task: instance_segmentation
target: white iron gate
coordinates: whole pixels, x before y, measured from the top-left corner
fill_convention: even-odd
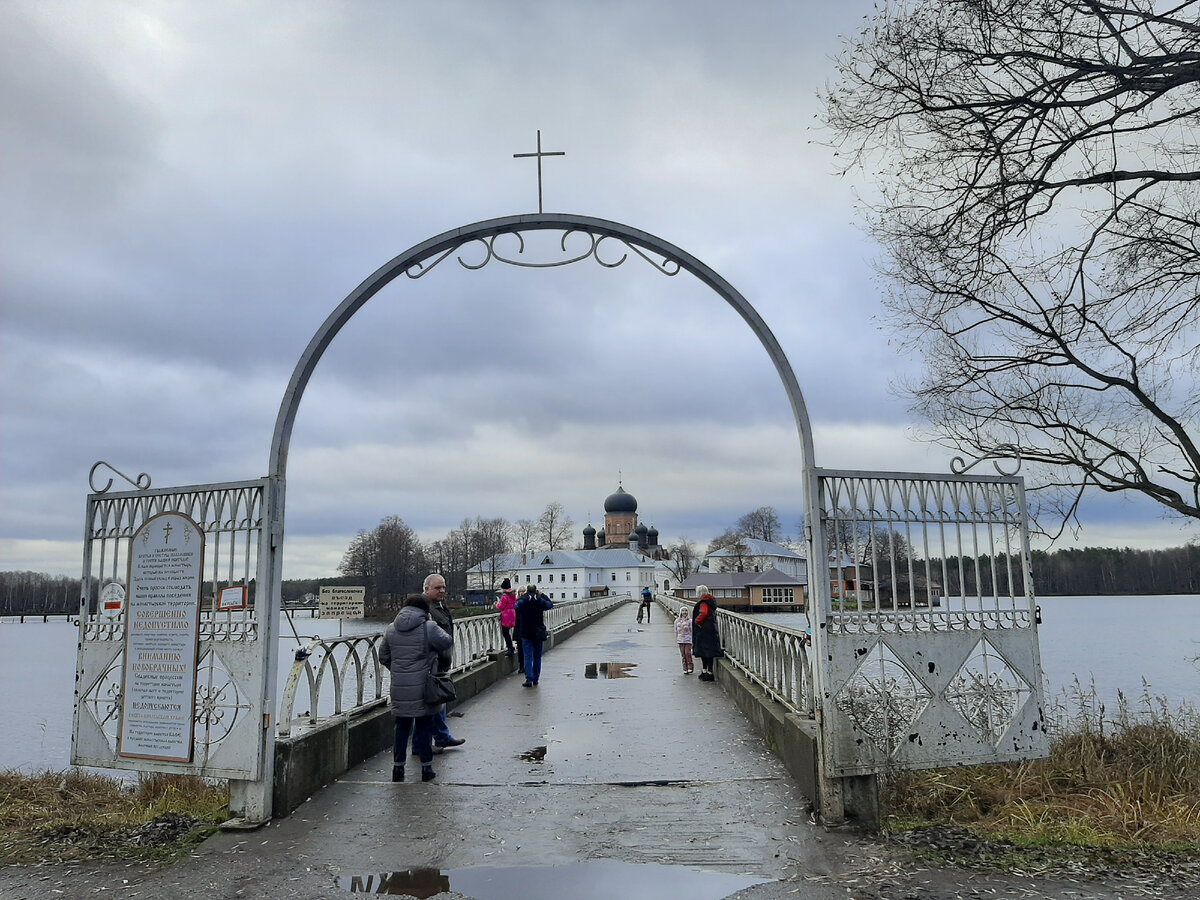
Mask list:
[[[826,775],[836,777],[877,773],[892,768],[921,768],[1006,761],[1046,756],[1048,743],[1043,724],[1043,687],[1037,637],[1037,615],[1030,572],[1024,481],[1019,477],[947,476],[815,470],[823,545],[829,549],[829,575],[822,583],[819,566],[809,566],[816,618],[814,636],[826,742]]]
[[[267,556],[264,527],[268,479],[233,483],[89,494],[87,504],[72,751],[73,764],[110,768],[170,772],[252,781],[260,778],[271,733],[267,671],[269,636],[265,621],[271,598],[257,588],[264,583],[259,563]],[[165,513],[179,513],[191,518],[204,536],[201,594],[205,602],[200,614],[194,706],[194,731],[191,762],[123,758],[118,752],[125,678],[126,608],[122,600],[127,589],[131,539],[148,520]],[[237,596],[243,587],[247,608],[217,612],[216,599],[224,589]],[[105,598],[114,609],[105,613]]]

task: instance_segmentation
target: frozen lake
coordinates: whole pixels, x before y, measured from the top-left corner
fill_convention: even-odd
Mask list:
[[[1051,697],[1069,689],[1077,678],[1085,688],[1094,683],[1098,697],[1114,710],[1118,690],[1136,703],[1144,693],[1143,678],[1152,697],[1164,696],[1172,706],[1200,704],[1200,670],[1191,660],[1200,654],[1200,595],[1122,597],[1039,597],[1044,619],[1039,631],[1043,669]],[[49,622],[4,620],[0,625],[0,768],[59,769],[69,766],[77,629],[60,618]],[[298,618],[293,621],[301,637],[338,635],[338,621]],[[279,694],[291,664],[296,641],[286,623],[281,623]],[[344,634],[382,630],[376,622],[346,621],[340,625]],[[766,614],[762,618],[804,628],[804,615]]]

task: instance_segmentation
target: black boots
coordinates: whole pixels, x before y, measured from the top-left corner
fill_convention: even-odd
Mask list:
[[[421,780],[424,782],[433,781],[436,777],[436,772],[430,767],[423,767]]]
[[[394,765],[392,771],[392,782],[403,782],[405,779],[405,770],[403,766]]]

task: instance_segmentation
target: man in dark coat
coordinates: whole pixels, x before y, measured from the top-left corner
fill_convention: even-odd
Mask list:
[[[714,660],[723,655],[717,621],[717,604],[706,585],[698,585],[696,589],[698,600],[693,609],[692,617],[693,654],[701,659],[702,672],[698,680],[711,682],[715,680],[713,669]]]
[[[548,634],[544,621],[544,612],[553,608],[553,602],[545,595],[538,592],[531,584],[516,607],[518,627],[522,642],[524,670],[526,677],[523,687],[536,687],[540,678],[543,646]]]
[[[447,591],[445,579],[440,574],[434,573],[427,576],[423,585],[423,592],[429,603],[432,620],[453,638],[454,623],[451,614],[444,604]],[[439,713],[433,717],[433,743],[435,751],[439,753],[448,747],[456,747],[465,743],[465,738],[456,738],[451,735],[446,720],[446,709],[444,705]],[[438,673],[447,673],[452,666],[452,651],[448,650],[438,655]]]

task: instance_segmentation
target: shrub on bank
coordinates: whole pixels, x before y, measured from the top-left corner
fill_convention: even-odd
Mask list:
[[[104,775],[68,770],[27,774],[10,771],[0,772],[0,862],[7,864],[92,859],[116,855],[146,859],[166,858],[186,849],[213,831],[228,815],[228,785],[188,776],[144,774],[137,781],[126,782]]]
[[[1136,705],[1120,695],[1115,714],[1098,701],[1093,687],[1084,690],[1078,683],[1049,710],[1050,756],[1046,759],[1010,764],[894,773],[886,779],[883,800],[886,829],[892,832],[933,825],[966,826],[975,835],[1026,846],[1050,844],[1100,848],[1171,849],[1200,848],[1200,713],[1190,704],[1172,710],[1162,698],[1151,698],[1147,689]]]

